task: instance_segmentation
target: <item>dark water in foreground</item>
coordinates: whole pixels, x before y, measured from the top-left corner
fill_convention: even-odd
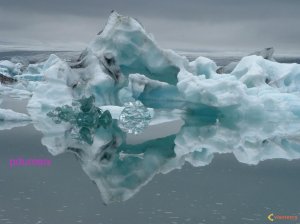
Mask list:
[[[300,223],[300,160],[289,161],[281,159],[274,159],[261,162],[257,165],[249,165],[238,162],[233,154],[217,154],[209,165],[198,167],[194,167],[186,163],[182,169],[177,169],[167,174],[158,174],[137,193],[127,201],[105,204],[97,187],[82,169],[80,162],[72,153],[64,153],[57,156],[52,156],[41,142],[42,135],[31,123],[26,126],[0,131],[0,224],[72,224],[76,223],[91,224],[208,224],[257,224],[272,223],[266,218],[270,214],[299,216],[297,221],[283,221],[277,220],[273,223]],[[48,167],[9,167],[9,160],[19,158],[40,158],[52,160],[52,165]],[[5,98],[0,107],[13,109],[18,112],[26,113],[26,101]],[[229,59],[220,59],[220,64],[225,64]],[[156,135],[155,130],[148,135]],[[176,125],[170,127],[175,129]]]

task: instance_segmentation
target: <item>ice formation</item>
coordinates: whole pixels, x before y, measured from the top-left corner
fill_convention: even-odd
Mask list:
[[[128,133],[132,133],[137,134],[143,132],[144,130],[149,124],[151,120],[151,114],[149,110],[139,101],[135,101],[137,102],[130,102],[125,104],[125,108],[122,111],[119,118],[120,124],[121,129],[127,132]]]
[[[7,76],[13,76],[18,75],[22,73],[22,69],[23,65],[20,63],[14,63],[10,61],[6,60],[2,60],[4,61],[0,61],[0,73]]]
[[[257,51],[250,54],[249,55],[249,56],[253,55],[260,56],[267,60],[274,61],[276,60],[273,57],[274,52],[274,48],[266,48],[260,51]],[[221,66],[221,67],[217,69],[217,73],[221,74],[224,73],[231,73],[238,64],[239,63],[238,61],[234,61],[225,66]]]
[[[19,113],[9,109],[1,109],[0,107],[0,122],[9,121],[27,121],[31,120],[29,116],[25,114]],[[1,126],[1,122],[0,124]]]
[[[300,158],[300,65],[279,63],[272,60],[273,49],[267,49],[244,58],[236,64],[219,69],[215,62],[206,57],[199,57],[191,62],[171,50],[161,49],[155,41],[152,35],[147,33],[143,27],[137,20],[112,12],[105,27],[75,61],[66,61],[53,54],[46,61],[24,68],[6,61],[0,63],[1,70],[5,75],[12,76],[18,80],[17,84],[9,85],[0,85],[0,93],[31,97],[27,108],[35,128],[43,133],[42,143],[46,146],[51,154],[56,155],[66,152],[72,152],[77,155],[85,172],[97,185],[106,203],[128,199],[134,195],[158,173],[166,173],[181,167],[187,162],[195,166],[209,165],[216,153],[232,153],[241,163],[256,164],[267,159],[281,158],[290,160]],[[177,133],[164,132],[160,138],[148,138],[138,142],[127,140],[133,138],[129,132],[142,133],[152,128],[155,130],[168,129],[168,125],[178,121],[183,122]],[[12,112],[2,110],[4,116],[21,118]],[[105,115],[105,120],[101,120],[105,110],[109,110]],[[109,120],[110,125],[102,125]]]
[[[0,129],[1,130],[7,129],[6,128],[3,128],[4,126],[8,126],[10,127],[12,125],[4,125],[8,122],[18,122],[29,121],[31,120],[29,116],[28,115],[16,112],[10,109],[4,109],[0,108]],[[3,101],[4,100],[0,98],[0,107]],[[8,129],[10,129],[11,128],[7,128]],[[18,126],[17,124],[16,126]],[[2,127],[2,129],[1,128]]]

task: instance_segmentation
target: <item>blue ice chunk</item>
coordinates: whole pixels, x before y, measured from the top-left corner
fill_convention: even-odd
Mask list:
[[[133,134],[138,134],[142,132],[149,124],[151,120],[151,115],[149,110],[139,101],[134,101],[136,102],[130,102],[126,104],[125,103],[125,107],[121,113],[119,118],[120,126],[122,129],[128,133]]]

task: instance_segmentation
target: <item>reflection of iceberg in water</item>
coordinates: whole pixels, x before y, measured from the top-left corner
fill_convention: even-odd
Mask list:
[[[209,164],[216,153],[233,153],[240,162],[251,164],[256,164],[261,161],[274,158],[295,159],[300,158],[299,120],[297,125],[294,120],[282,119],[278,111],[255,110],[262,116],[251,116],[252,110],[240,111],[235,108],[218,109],[210,108],[206,110],[173,112],[173,118],[168,122],[161,111],[153,111],[159,115],[150,123],[150,127],[160,124],[160,128],[168,128],[169,122],[183,119],[184,123],[179,132],[160,138],[146,140],[137,144],[127,143],[128,136],[119,128],[116,119],[110,127],[94,127],[93,142],[81,141],[70,134],[75,124],[69,125],[65,122],[51,122],[42,131],[48,141],[44,141],[50,152],[55,155],[65,152],[71,152],[76,154],[85,172],[98,187],[105,203],[127,200],[135,194],[158,173],[167,173],[175,169],[181,168],[187,161],[194,166],[204,166]],[[61,138],[52,131],[64,123],[66,127],[60,132]],[[231,115],[233,110],[237,114]],[[51,133],[46,132],[51,129]]]
[[[81,55],[77,61],[67,62],[52,54],[47,61],[39,64],[35,71],[41,73],[43,79],[29,79],[8,88],[16,94],[23,92],[31,96],[28,105],[28,111],[35,128],[43,133],[42,143],[46,146],[51,154],[56,155],[66,152],[72,152],[77,155],[85,172],[97,185],[106,203],[128,199],[136,193],[158,173],[166,173],[181,167],[187,162],[195,166],[204,166],[209,164],[216,153],[233,153],[241,163],[256,164],[261,161],[274,158],[293,159],[300,158],[300,64],[281,64],[271,60],[273,51],[269,50],[245,57],[227,74],[217,74],[217,65],[210,59],[201,56],[192,62],[170,50],[160,49],[151,35],[146,32],[139,22],[129,17],[125,17],[113,12],[104,29]],[[132,119],[141,120],[142,128],[154,129],[149,137],[135,142],[131,135],[125,133],[119,128],[117,120],[128,102],[139,102],[146,107],[125,110],[125,123],[133,124],[126,119],[132,115]],[[108,110],[114,120],[106,127],[95,125],[102,113],[100,110]],[[81,99],[92,99],[93,107],[91,114],[90,103],[81,102],[86,106],[77,111],[73,121],[74,109],[69,105]],[[174,132],[161,131],[180,119],[183,126]],[[53,119],[58,116],[62,121]],[[88,98],[92,94],[96,98]],[[66,112],[61,114],[61,109]],[[131,130],[131,127],[123,129]]]
[[[94,129],[101,127],[107,128],[111,124],[112,120],[111,114],[108,110],[104,111],[94,105],[95,98],[93,95],[89,97],[81,99],[72,103],[72,106],[68,105],[65,105],[61,107],[57,107],[53,110],[47,113],[47,116],[52,118],[53,121],[57,124],[64,122],[69,122],[72,126],[72,132],[73,138],[83,141],[91,145],[93,142],[93,135]]]
[[[67,134],[68,130],[65,131],[65,139],[60,139],[60,144],[63,140],[64,150],[60,152],[58,151],[51,153],[56,154],[64,152],[73,152],[78,157],[83,169],[93,182],[95,182],[99,189],[105,202],[107,203],[126,200],[134,195],[158,173],[167,173],[175,169],[181,168],[187,161],[194,166],[204,166],[209,164],[216,153],[233,153],[237,159],[241,162],[249,164],[256,164],[261,161],[274,158],[295,159],[300,158],[300,142],[299,135],[285,136],[280,128],[293,128],[293,122],[279,121],[270,125],[270,121],[254,124],[254,120],[248,123],[241,120],[234,122],[226,120],[222,115],[205,117],[194,114],[184,114],[183,117],[185,121],[179,132],[164,137],[151,140],[136,144],[128,144],[126,133],[122,132],[115,119],[112,126],[106,129],[102,127],[95,130],[94,139],[93,144],[90,145],[72,138]],[[162,123],[160,128],[168,128],[169,123]],[[48,148],[54,148],[50,144]],[[52,130],[55,128],[54,121]]]

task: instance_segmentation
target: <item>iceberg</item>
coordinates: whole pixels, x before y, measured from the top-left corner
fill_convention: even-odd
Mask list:
[[[10,61],[6,60],[2,60],[1,62],[0,60],[0,73],[7,76],[13,76],[21,74],[22,72],[23,65],[20,63],[14,63]]]
[[[249,88],[254,87],[264,86],[266,87],[271,86],[275,90],[279,91],[283,93],[295,93],[299,92],[300,88],[300,65],[295,63],[291,64],[283,63],[279,63],[263,59],[262,57],[252,56],[243,58],[232,72],[231,75],[235,76]]]
[[[11,85],[7,85],[3,84],[0,83],[0,95],[3,96],[10,96],[10,97],[23,99],[30,98],[32,94],[31,90],[32,86],[29,82],[27,85],[25,85],[22,83],[16,83]]]
[[[232,153],[240,162],[252,165],[270,159],[300,159],[300,65],[275,62],[272,56],[274,50],[270,48],[254,53],[243,58],[238,62],[220,69],[213,60],[201,56],[192,61],[174,51],[161,49],[151,34],[147,33],[143,26],[135,19],[112,12],[105,27],[79,56],[77,60],[66,61],[53,54],[45,61],[30,65],[20,74],[17,65],[2,61],[2,71],[17,79],[17,83],[12,85],[0,85],[0,94],[13,94],[30,97],[27,107],[30,116],[19,114],[6,110],[0,110],[0,118],[20,120],[31,119],[35,128],[43,133],[42,142],[53,156],[68,152],[75,153],[84,171],[99,189],[105,203],[127,200],[132,197],[157,174],[179,169],[187,162],[196,167],[209,165],[215,154]],[[135,140],[133,139],[149,132],[149,136]],[[173,130],[175,122],[177,131]]]
[[[254,55],[263,57],[264,59],[272,61],[276,61],[275,60],[273,57],[274,52],[274,48],[270,47],[268,48],[266,48],[260,51],[257,51],[250,54],[248,56]],[[237,65],[238,63],[238,61],[234,61],[225,66],[222,66],[217,69],[217,73],[221,74],[224,73],[231,73]]]
[[[8,109],[4,109],[0,108],[0,131],[7,130],[9,130],[13,128],[20,127],[28,125],[31,121],[30,117],[28,115],[20,113],[18,113],[12,110]],[[4,99],[0,98],[0,105],[2,104],[3,100]]]
[[[9,109],[1,109],[0,107],[0,122],[9,121],[29,121],[31,120],[29,116],[25,114],[19,113]]]

